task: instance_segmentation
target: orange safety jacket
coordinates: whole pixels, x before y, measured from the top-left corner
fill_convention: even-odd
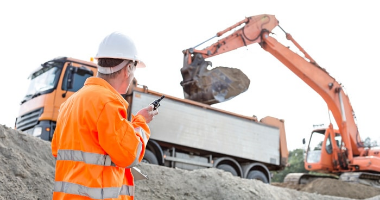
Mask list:
[[[55,182],[53,196],[53,200],[80,199],[96,199],[117,200],[133,199],[134,193],[134,187],[133,178],[130,168],[141,162],[145,152],[146,145],[150,136],[150,131],[143,116],[139,115],[133,116],[130,123],[127,119],[128,102],[107,82],[101,78],[93,77],[89,77],[86,81],[84,86],[70,97],[61,105],[57,122],[57,126],[51,143],[52,153],[56,160]]]

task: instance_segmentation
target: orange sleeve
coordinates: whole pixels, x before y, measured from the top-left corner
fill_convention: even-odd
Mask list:
[[[135,130],[131,122],[127,121],[127,112],[124,106],[118,101],[112,101],[107,103],[106,103],[98,119],[97,123],[98,137],[99,143],[106,153],[110,156],[113,163],[120,167],[132,167],[137,161],[145,148],[144,144],[141,141],[139,136],[135,134]]]
[[[134,132],[140,137],[140,141],[144,144],[143,145],[142,151],[139,157],[139,163],[142,160],[145,153],[145,148],[150,137],[150,131],[149,127],[146,122],[144,117],[140,115],[132,115],[132,124],[135,129],[135,130],[140,127],[140,128],[144,130],[144,135],[141,135],[141,132]]]
[[[57,157],[58,147],[59,144],[58,143],[60,139],[59,138],[59,134],[61,133],[57,133],[60,131],[55,131],[55,134],[54,132],[53,137],[51,143],[52,155],[55,157]],[[58,115],[57,122],[56,130],[58,130],[60,125],[58,123],[60,120],[60,115]],[[60,112],[60,111],[65,104],[65,103],[66,102],[62,103],[58,112]]]
[[[54,157],[57,157],[57,141],[56,143],[57,139],[57,136],[56,135],[58,134],[54,134],[53,137],[51,144],[52,154]]]

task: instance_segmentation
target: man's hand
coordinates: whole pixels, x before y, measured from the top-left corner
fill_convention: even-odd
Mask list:
[[[153,120],[154,116],[158,114],[158,108],[157,110],[153,110],[154,105],[150,105],[146,107],[137,112],[137,115],[141,115],[145,118],[146,122],[146,123],[150,123]]]

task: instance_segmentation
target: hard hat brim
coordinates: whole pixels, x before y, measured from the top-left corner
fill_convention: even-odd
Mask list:
[[[138,63],[136,67],[137,68],[145,68],[146,66],[144,62],[140,61],[138,61]]]

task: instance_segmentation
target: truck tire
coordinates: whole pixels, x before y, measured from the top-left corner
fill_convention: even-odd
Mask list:
[[[237,173],[235,169],[231,166],[227,164],[220,164],[222,165],[218,165],[217,168],[223,170],[227,172],[230,172],[233,176],[237,176]]]
[[[247,179],[256,179],[262,181],[264,183],[269,183],[268,179],[267,178],[263,172],[255,170],[251,170],[253,171],[250,171],[247,177]]]
[[[141,162],[147,163],[150,164],[158,165],[158,161],[155,155],[149,150],[145,150],[145,153],[143,158]]]

